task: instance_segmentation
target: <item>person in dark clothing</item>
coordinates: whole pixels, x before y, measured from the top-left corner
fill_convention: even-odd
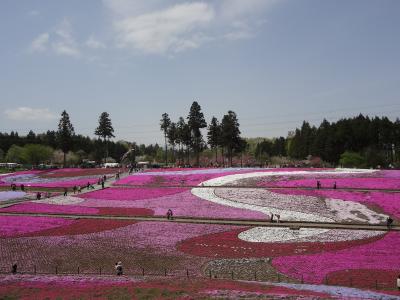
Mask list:
[[[102,189],[104,189],[105,185],[104,180],[102,180],[101,183]]]
[[[64,188],[64,194],[62,195],[67,196],[68,192],[68,189],[66,188]]]
[[[37,192],[36,197],[37,200],[40,200],[41,198],[41,193],[39,192]]]
[[[24,184],[21,184],[20,187],[21,191],[25,191],[25,189]]]
[[[167,219],[171,220],[170,219],[172,220],[173,218],[173,213],[171,209],[168,209],[167,214]]]
[[[334,181],[333,189],[336,189],[337,187],[336,181],[335,183]]]
[[[387,219],[387,225],[388,229],[392,229],[391,228],[393,224],[393,219],[389,216]]]
[[[12,266],[11,274],[12,272],[12,274],[16,274],[17,272],[17,265],[15,262]]]
[[[321,184],[319,180],[317,182],[317,189],[320,189],[321,188]]]

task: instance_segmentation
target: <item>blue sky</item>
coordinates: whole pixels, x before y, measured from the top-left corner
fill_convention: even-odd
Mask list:
[[[161,113],[168,112],[173,120],[186,115],[193,100],[199,101],[208,122],[214,115],[219,119],[230,109],[238,114],[243,136],[252,137],[285,136],[305,119],[316,125],[325,117],[331,121],[361,113],[373,115],[386,115],[393,119],[400,115],[400,0],[342,0],[331,1],[309,0],[221,0],[217,1],[115,0],[72,0],[66,1],[2,0],[0,6],[0,131],[16,130],[25,134],[30,128],[37,132],[56,128],[61,111],[67,109],[77,133],[93,136],[100,112],[106,111],[110,114],[117,138],[143,143],[162,142],[162,135],[158,128]]]

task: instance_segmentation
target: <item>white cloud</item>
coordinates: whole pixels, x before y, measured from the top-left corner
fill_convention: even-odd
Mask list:
[[[198,38],[199,34],[198,29],[212,21],[215,14],[213,8],[208,4],[201,2],[192,2],[194,3],[179,4],[163,10],[126,18],[116,22],[115,27],[118,37],[118,43],[120,47],[129,47],[149,53],[155,53],[178,52],[190,48],[197,48],[204,39]]]
[[[87,40],[85,44],[88,47],[94,49],[102,49],[106,48],[105,44],[99,41],[92,36],[90,36]]]
[[[162,54],[175,53],[197,48],[210,41],[221,40],[228,40],[232,41],[253,38],[262,24],[265,11],[281,0],[242,0],[198,1],[188,1],[177,4],[178,0],[172,0],[167,2],[169,6],[166,6],[166,1],[156,0],[139,1],[123,0],[103,0],[104,6],[111,14],[116,35],[116,42],[118,47],[134,49],[146,53]]]
[[[57,27],[54,33],[54,42],[52,42],[52,47],[56,54],[77,57],[80,55],[80,51],[72,33],[72,28],[70,22],[65,18]]]
[[[17,107],[19,108],[11,109],[7,109],[4,113],[8,119],[18,121],[43,121],[52,120],[58,117],[57,116],[57,115],[52,112],[47,108],[39,108],[21,107]]]
[[[80,52],[78,44],[75,39],[72,33],[72,27],[70,23],[67,19],[64,19],[55,29],[49,32],[43,33],[33,40],[30,46],[30,50],[33,52],[44,52],[48,50],[52,50],[55,54],[75,57],[79,57],[81,53]]]
[[[34,52],[42,52],[46,50],[47,50],[48,45],[49,41],[49,34],[47,33],[43,33],[41,34],[33,40],[30,46],[30,50]]]

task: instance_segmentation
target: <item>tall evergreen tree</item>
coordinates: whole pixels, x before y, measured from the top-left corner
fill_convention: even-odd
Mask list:
[[[200,152],[202,149],[204,141],[203,142],[202,135],[200,129],[207,127],[207,123],[206,122],[200,106],[195,100],[191,105],[190,109],[189,114],[187,118],[189,127],[190,129],[192,140],[192,147],[196,156],[196,164],[198,167],[199,163],[199,160]]]
[[[173,161],[175,161],[175,146],[177,142],[178,138],[177,133],[178,135],[176,123],[172,122],[171,123],[168,129],[167,134],[169,144],[172,146],[172,153]]]
[[[210,123],[208,128],[207,139],[209,146],[210,144],[211,149],[215,149],[215,162],[218,163],[218,147],[220,143],[221,135],[221,128],[219,123],[216,117],[213,117]]]
[[[232,111],[228,111],[228,114],[224,115],[221,124],[221,145],[227,148],[229,161],[230,166],[232,166],[233,151],[237,150],[242,146],[242,142],[241,142],[239,125],[236,113]]]
[[[163,113],[165,114],[162,114],[162,117],[160,121],[160,129],[164,132],[165,146],[165,163],[167,166],[168,161],[167,154],[167,139],[168,129],[171,124],[171,121],[168,114],[167,113]]]
[[[68,113],[64,110],[61,114],[61,118],[58,125],[57,137],[57,141],[60,148],[63,152],[63,165],[65,168],[66,164],[66,154],[72,149],[73,145],[72,140],[73,142],[74,130],[72,123],[71,125],[70,119]]]
[[[113,133],[114,131],[111,120],[108,113],[104,112],[100,115],[99,120],[99,125],[95,130],[95,135],[100,136],[98,137],[103,138],[103,141],[105,145],[105,158],[104,162],[106,163],[106,159],[108,156],[108,140],[113,137],[115,137]]]

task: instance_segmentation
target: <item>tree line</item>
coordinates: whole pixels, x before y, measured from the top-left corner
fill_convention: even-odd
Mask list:
[[[116,142],[110,140],[114,135],[114,131],[110,117],[108,113],[104,112],[100,115],[98,125],[94,131],[95,135],[99,138],[94,139],[80,134],[76,134],[67,112],[63,110],[58,126],[58,130],[48,130],[47,132],[36,134],[31,129],[26,136],[20,136],[15,130],[8,133],[0,133],[0,161],[34,165],[42,163],[55,163],[61,165],[79,165],[86,160],[92,160],[98,162],[106,161],[109,162],[120,161],[121,157],[130,149],[135,148],[134,156],[143,156],[145,159],[159,156],[162,151],[158,144],[145,146],[121,140]]]
[[[199,102],[194,101],[186,117],[179,117],[176,121],[172,121],[167,113],[162,114],[160,124],[165,143],[164,148],[157,144],[145,145],[121,140],[116,142],[112,141],[114,131],[109,114],[105,111],[100,115],[98,125],[94,130],[96,138],[76,134],[67,112],[63,110],[57,130],[36,134],[32,130],[25,136],[21,136],[16,132],[0,133],[0,161],[22,163],[36,165],[43,162],[51,162],[64,165],[77,165],[86,160],[119,162],[125,153],[129,153],[126,157],[132,163],[139,159],[155,163],[182,165],[203,165],[223,166],[242,165],[242,157],[246,166],[263,165],[297,165],[307,160],[318,166],[375,167],[400,167],[400,120],[392,121],[385,117],[369,117],[361,114],[355,117],[341,119],[335,122],[324,120],[317,126],[313,126],[305,120],[301,126],[290,132],[287,137],[267,138],[242,138],[239,121],[235,112],[229,111],[218,120],[214,115],[207,124]]]
[[[232,166],[232,162],[233,156],[245,152],[247,145],[246,140],[240,136],[239,122],[236,113],[232,111],[228,111],[222,118],[220,123],[216,117],[212,117],[210,124],[207,126],[201,107],[197,101],[194,101],[191,106],[187,118],[179,117],[177,122],[172,122],[167,112],[162,115],[160,122],[160,128],[164,135],[165,145],[165,151],[164,158],[165,164],[168,164],[168,144],[171,146],[172,158],[171,162],[176,162],[180,165],[191,165],[190,154],[194,155],[196,167],[200,165],[200,153],[207,148],[207,144],[215,153],[215,158],[214,162],[208,162],[212,165],[225,165],[225,156],[227,157],[229,166]],[[207,143],[203,138],[202,129],[207,129]],[[218,150],[221,151],[222,160],[218,161]]]
[[[386,117],[375,117],[371,118],[361,114],[352,118],[344,118],[336,122],[331,123],[324,119],[319,126],[311,126],[308,122],[304,121],[301,127],[297,129],[288,136],[286,146],[288,155],[293,158],[300,159],[304,159],[309,155],[318,156],[324,161],[337,165],[373,167],[382,166],[398,166],[400,158],[400,119],[393,122]]]

